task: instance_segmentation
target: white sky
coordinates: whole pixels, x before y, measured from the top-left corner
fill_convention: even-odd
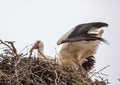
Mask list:
[[[120,46],[119,47],[120,40],[119,36],[120,36],[120,7],[120,0],[0,0],[0,39],[6,40],[10,40],[10,41],[14,40],[18,51],[21,51],[25,46],[35,42],[37,40],[41,40],[44,42],[45,46],[45,53],[53,56],[57,53],[55,53],[55,49],[56,47],[59,52],[60,46],[56,45],[57,40],[65,33],[70,29],[79,24],[83,23],[99,21],[108,23],[109,27],[105,29],[104,38],[107,39],[110,44],[111,45],[107,45],[103,43],[100,46],[96,54],[96,67],[98,70],[108,65],[110,65],[110,67],[104,70],[103,73],[107,73],[109,76],[109,80],[111,83],[111,85],[119,85],[120,83],[117,78],[120,78],[120,58],[119,54]]]

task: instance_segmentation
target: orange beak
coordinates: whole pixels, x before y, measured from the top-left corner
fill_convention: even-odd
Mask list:
[[[35,43],[31,49],[30,50],[31,53],[34,49],[38,49],[39,47],[38,43]]]

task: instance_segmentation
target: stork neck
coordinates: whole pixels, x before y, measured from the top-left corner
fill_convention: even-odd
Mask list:
[[[38,49],[38,56],[42,56],[42,58],[46,59],[46,58],[44,53],[42,48],[42,50]]]
[[[40,49],[42,48],[38,49],[38,55],[42,55],[40,53],[44,54],[44,50],[43,52],[44,49]]]

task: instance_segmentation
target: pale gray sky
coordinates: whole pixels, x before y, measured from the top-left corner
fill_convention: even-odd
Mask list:
[[[108,23],[109,27],[105,29],[104,38],[107,39],[110,44],[111,45],[107,45],[103,43],[100,46],[96,54],[96,66],[97,70],[98,70],[108,65],[110,65],[110,67],[104,70],[103,73],[107,73],[109,76],[109,80],[111,83],[111,85],[119,85],[120,83],[117,78],[120,78],[120,58],[119,54],[120,46],[119,47],[120,40],[119,36],[120,36],[120,7],[120,0],[0,0],[0,39],[7,40],[13,40],[17,42],[15,44],[17,47],[20,52],[25,46],[34,42],[37,40],[41,40],[44,42],[45,46],[45,53],[53,56],[57,53],[55,53],[55,47],[59,52],[60,46],[56,45],[57,40],[66,32],[70,29],[79,24],[83,23],[99,21]]]

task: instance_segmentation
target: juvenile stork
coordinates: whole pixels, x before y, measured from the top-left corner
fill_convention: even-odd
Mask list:
[[[62,36],[57,42],[57,45],[63,44],[63,46],[60,51],[59,55],[60,59],[59,64],[63,67],[69,67],[73,69],[77,69],[79,64],[81,67],[82,65],[83,61],[89,57],[94,55],[99,45],[100,41],[107,43],[107,41],[106,40],[102,38],[102,35],[104,31],[103,29],[99,30],[100,28],[104,27],[108,27],[108,24],[103,22],[91,22],[93,23],[88,23],[77,25],[77,26],[73,28]]]

